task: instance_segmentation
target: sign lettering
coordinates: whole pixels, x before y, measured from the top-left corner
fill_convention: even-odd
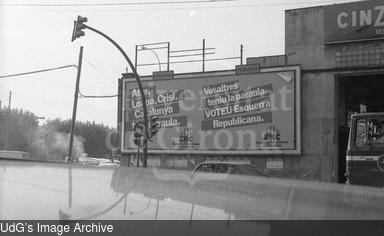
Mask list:
[[[382,39],[384,36],[384,5],[381,0],[376,0],[370,1],[357,2],[327,6],[325,8],[325,43],[333,43],[364,40],[373,40]]]

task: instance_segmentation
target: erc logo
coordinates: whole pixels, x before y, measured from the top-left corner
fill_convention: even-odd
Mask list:
[[[264,134],[264,140],[267,141],[276,141],[280,140],[280,133],[279,129],[278,129],[273,125],[271,126],[269,126],[266,130]]]

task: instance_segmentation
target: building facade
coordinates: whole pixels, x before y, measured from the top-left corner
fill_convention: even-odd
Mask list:
[[[359,2],[328,6],[324,6],[300,9],[286,11],[285,51],[288,64],[300,64],[302,71],[302,91],[301,95],[302,107],[303,155],[292,161],[290,170],[297,169],[300,177],[325,181],[344,182],[345,164],[345,154],[348,136],[350,115],[357,112],[378,112],[384,110],[384,98],[382,90],[384,86],[384,36],[382,32],[384,28],[384,4],[380,1],[364,1]]]

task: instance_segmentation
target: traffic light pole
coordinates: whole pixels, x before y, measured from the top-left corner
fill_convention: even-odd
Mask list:
[[[133,64],[123,49],[113,40],[108,36],[102,32],[87,25],[84,25],[86,29],[88,29],[102,36],[112,43],[117,49],[121,52],[128,63],[132,71],[137,82],[141,97],[142,101],[143,112],[145,129],[144,131],[143,158],[143,167],[146,168],[147,166],[147,150],[149,125],[148,124],[148,118],[146,102],[144,91],[138,74]]]

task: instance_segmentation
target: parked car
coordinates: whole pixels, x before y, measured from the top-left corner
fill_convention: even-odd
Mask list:
[[[100,162],[98,165],[98,167],[118,167],[119,165],[118,163],[114,162]]]
[[[88,157],[83,157],[79,158],[79,163],[83,165],[91,166],[106,167],[112,166],[114,167],[119,166],[120,162],[118,160],[114,160],[113,162],[109,159],[100,158]]]
[[[207,161],[199,164],[194,168],[193,172],[219,173],[239,174],[244,175],[263,176],[267,177],[269,175],[268,174],[261,170],[255,168],[247,164],[239,162],[231,162],[211,161]]]

